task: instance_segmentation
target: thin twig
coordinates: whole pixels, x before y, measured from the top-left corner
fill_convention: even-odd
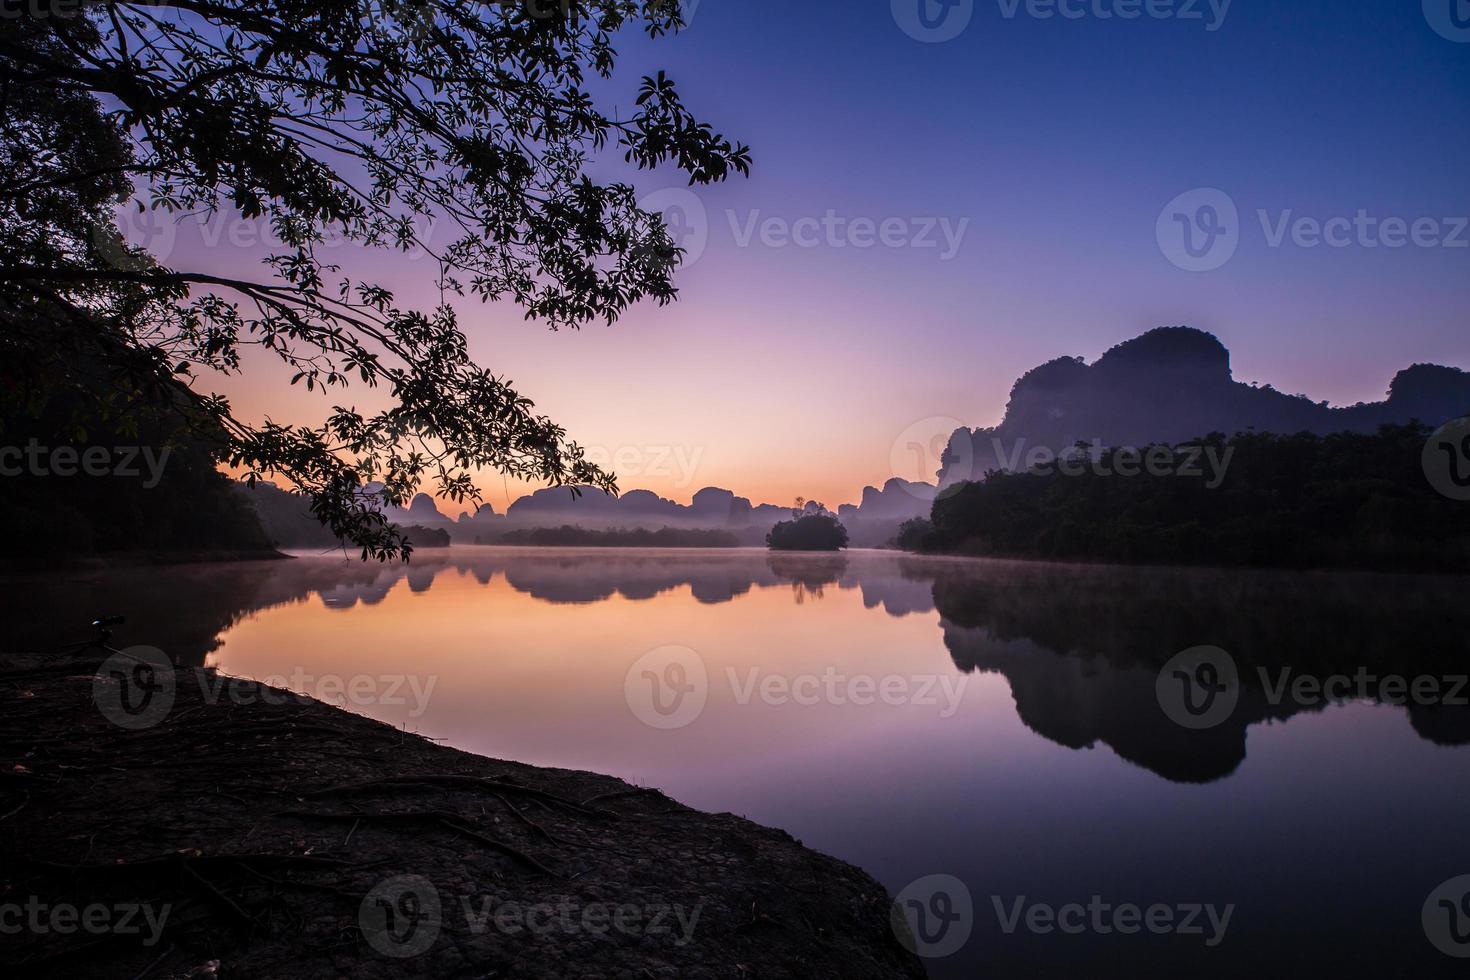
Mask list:
[[[132,980],[146,980],[146,977],[150,974],[166,959],[171,955],[175,948],[174,944],[170,944],[162,954],[145,967],[143,971],[136,975]]]
[[[0,821],[8,819],[21,811],[29,803],[31,798],[27,790],[24,794],[24,798],[20,804],[8,811],[0,815]]]
[[[234,913],[255,928],[264,928],[258,921],[221,890],[191,867],[186,862],[182,867],[183,872],[190,877]]]

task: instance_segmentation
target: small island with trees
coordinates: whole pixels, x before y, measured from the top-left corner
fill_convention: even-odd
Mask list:
[[[849,536],[846,528],[837,517],[823,505],[815,501],[807,501],[799,497],[795,502],[792,513],[792,520],[776,523],[765,539],[770,550],[791,551],[839,551],[848,547]]]

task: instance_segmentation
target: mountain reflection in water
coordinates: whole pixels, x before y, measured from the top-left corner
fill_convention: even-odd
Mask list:
[[[21,576],[0,584],[5,647],[38,648],[73,637],[99,611],[127,614],[119,643],[155,645],[180,660],[289,687],[486,756],[607,773],[661,789],[690,806],[745,815],[872,872],[894,895],[927,875],[951,874],[970,888],[975,931],[961,952],[926,963],[932,980],[1008,977],[1447,976],[1463,968],[1426,942],[1419,910],[1436,885],[1470,870],[1464,827],[1470,782],[1470,721],[1465,707],[1387,706],[1371,697],[1341,705],[1270,696],[1281,675],[1463,675],[1470,616],[1462,578],[1098,567],[926,558],[862,551],[839,556],[720,552],[450,548],[387,567],[323,556],[259,563]],[[992,909],[1027,902],[1087,902],[1094,895],[1112,903],[1199,902],[1235,906],[1226,941],[1206,949],[1195,936],[1047,935],[1008,928]],[[1229,651],[1243,679],[1238,701],[1223,724],[1195,731],[1169,721],[1155,688],[1176,653],[1206,644]],[[643,657],[666,648],[688,649],[707,678],[707,697],[683,727],[660,729],[634,708],[634,695],[653,691]],[[906,697],[859,700],[855,692],[892,682]],[[344,697],[342,680],[366,681],[367,698]]]
[[[1247,728],[1332,706],[1267,696],[1282,675],[1462,675],[1470,615],[1462,579],[1361,574],[1107,567],[919,558],[863,551],[841,556],[781,554],[747,550],[707,552],[455,548],[444,552],[420,551],[411,564],[376,565],[330,557],[301,557],[295,560],[38,575],[5,589],[7,612],[0,641],[5,649],[45,649],[68,637],[95,612],[124,612],[130,620],[124,640],[158,646],[185,663],[202,665],[232,627],[268,609],[313,602],[339,612],[379,605],[400,585],[420,595],[453,578],[487,586],[497,580],[542,603],[576,605],[620,598],[641,603],[684,589],[700,605],[731,603],[757,590],[789,593],[793,604],[820,602],[827,590],[858,590],[864,607],[898,617],[933,614],[954,667],[965,674],[996,673],[1007,681],[1020,719],[1032,732],[1075,750],[1104,743],[1120,757],[1174,782],[1207,782],[1227,777],[1245,761]],[[1222,647],[1239,663],[1243,693],[1229,720],[1214,728],[1195,732],[1172,723],[1159,706],[1154,686],[1161,666],[1181,650],[1202,645]],[[1418,736],[1445,747],[1470,743],[1470,708],[1421,705],[1410,701],[1402,710]]]

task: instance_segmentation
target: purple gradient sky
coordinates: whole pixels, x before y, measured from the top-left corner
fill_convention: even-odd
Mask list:
[[[929,441],[953,419],[980,426],[999,421],[1012,381],[1031,366],[1064,354],[1088,357],[1156,325],[1187,324],[1215,332],[1232,351],[1236,377],[1342,404],[1381,398],[1394,371],[1422,360],[1470,367],[1470,248],[1270,247],[1256,212],[1314,217],[1450,218],[1470,216],[1470,47],[1435,33],[1418,1],[1235,0],[1218,30],[1178,18],[1119,20],[1006,17],[999,0],[976,0],[968,28],[947,43],[921,43],[902,31],[888,3],[741,3],[701,0],[686,34],[652,43],[629,35],[614,91],[626,105],[642,72],[666,67],[695,111],[754,150],[752,178],[696,191],[708,245],[682,273],[680,303],[636,308],[614,327],[552,334],[506,307],[459,304],[475,356],[512,380],[584,445],[622,457],[621,482],[683,501],[706,484],[777,503],[801,494],[835,505],[894,475],[921,476],[905,441]],[[755,219],[821,217],[830,209],[843,218],[969,221],[957,254],[945,261],[941,248],[740,245],[736,229]],[[1154,226],[1171,198],[1201,186],[1224,189],[1240,210],[1239,251],[1217,271],[1185,272],[1169,262]],[[245,414],[317,422],[327,406],[271,375],[220,383]],[[354,278],[381,277],[407,300],[432,304],[433,265],[390,254],[342,254]],[[206,267],[237,270],[257,254],[250,247],[208,246],[186,225],[172,246]],[[483,486],[496,509],[529,488],[487,473]],[[671,172],[638,177],[647,193],[684,185]]]

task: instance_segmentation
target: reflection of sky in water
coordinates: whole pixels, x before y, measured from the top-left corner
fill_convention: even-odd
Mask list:
[[[1248,686],[1230,723],[1192,734],[1167,721],[1153,698],[1157,668],[1182,648],[1209,643],[1231,650],[1247,673],[1259,666],[1351,673],[1360,663],[1380,672],[1464,672],[1463,581],[1372,576],[1098,569],[909,559],[888,555],[772,557],[760,552],[638,554],[458,549],[425,557],[408,570],[311,559],[188,573],[158,570],[86,582],[90,600],[134,611],[126,642],[149,642],[147,628],[179,631],[156,645],[203,650],[220,634],[209,662],[234,675],[287,678],[307,692],[326,679],[412,677],[396,689],[404,704],[358,704],[355,709],[468,750],[538,764],[610,772],[705,809],[739,812],[868,869],[895,892],[917,877],[942,871],[966,880],[977,901],[976,935],[961,953],[930,965],[933,976],[1151,975],[1186,970],[1192,975],[1445,975],[1452,964],[1424,941],[1418,911],[1433,886],[1470,868],[1465,828],[1470,787],[1467,711],[1437,713],[1364,703],[1310,710],[1270,704]],[[1008,935],[1000,931],[990,899],[1086,903],[1094,893],[1113,903],[1193,902],[1237,905],[1225,943],[1206,950],[1197,937]],[[648,650],[673,645],[697,650],[709,677],[707,703],[686,728],[659,731],[636,718],[623,696],[629,669]],[[933,703],[768,703],[743,691],[753,679],[827,677],[897,679]],[[147,601],[197,599],[179,622],[147,613]],[[46,594],[54,604],[77,589],[57,582]]]

